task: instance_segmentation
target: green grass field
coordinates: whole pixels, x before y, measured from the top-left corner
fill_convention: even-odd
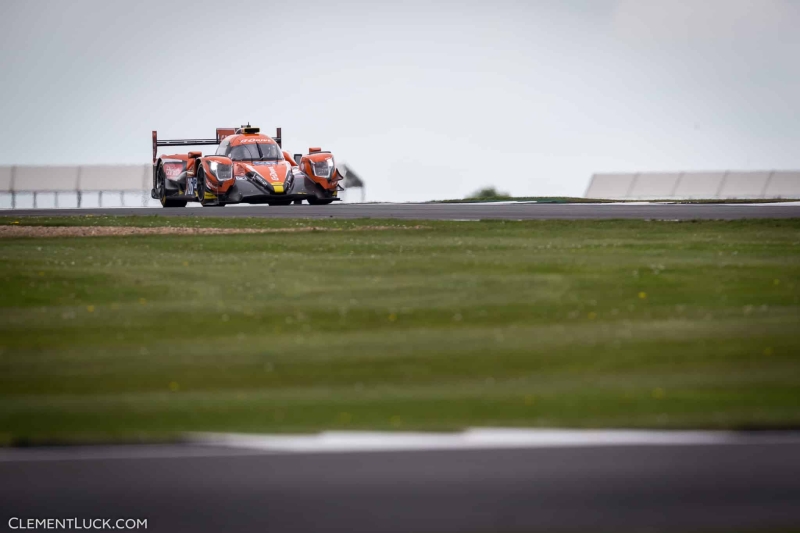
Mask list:
[[[348,428],[449,430],[469,426],[704,428],[774,428],[800,425],[800,220],[713,222],[583,221],[478,222],[326,221],[141,217],[1,218],[0,224],[285,228],[320,227],[344,231],[223,235],[0,239],[0,440],[7,443],[163,439],[188,431],[282,432]]]

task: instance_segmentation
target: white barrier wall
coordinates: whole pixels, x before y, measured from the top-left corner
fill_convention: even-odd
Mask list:
[[[32,202],[32,207],[39,207],[42,202],[57,207],[64,202],[82,207],[85,193],[96,193],[97,204],[101,206],[109,201],[122,205],[132,201],[137,204],[146,205],[149,201],[152,176],[152,166],[148,164],[134,165],[37,166],[0,166],[0,205],[5,206],[9,203],[12,209]],[[95,203],[90,195],[88,204]]]
[[[643,199],[656,199],[671,196],[678,183],[681,174],[669,173],[640,173],[635,176],[632,187],[627,195],[629,197]]]
[[[152,165],[113,166],[107,165],[99,166],[84,166],[80,167],[77,189],[83,191],[123,191],[150,190],[152,179]]]
[[[12,188],[12,167],[0,167],[0,192],[11,192]]]
[[[634,173],[628,174],[614,173],[593,175],[584,197],[602,199],[729,199],[770,199],[783,198],[800,199],[800,171],[778,171],[736,172],[721,172],[644,173]]]
[[[800,171],[798,172],[775,172],[766,188],[765,197],[770,198],[800,198]]]
[[[0,192],[71,192],[94,191],[149,191],[151,187],[152,165],[95,165],[93,166],[0,166]]]
[[[672,197],[691,199],[709,199],[716,198],[721,189],[726,173],[724,172],[695,172],[690,173],[682,173],[678,184]]]
[[[40,166],[21,166],[13,168],[12,177],[12,191],[77,191],[78,167],[58,166],[38,167]]]
[[[722,186],[719,197],[724,199],[731,198],[739,198],[748,199],[763,198],[765,193],[768,182],[772,173],[770,172],[741,172],[739,173],[729,173]]]
[[[585,195],[586,198],[621,198],[625,197],[630,189],[636,175],[634,174],[595,174],[592,179]]]

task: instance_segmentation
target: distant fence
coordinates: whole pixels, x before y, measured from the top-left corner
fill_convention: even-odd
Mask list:
[[[603,199],[730,199],[759,199],[800,198],[800,171],[761,171],[747,172],[722,171],[716,172],[642,173],[613,173],[593,175],[584,197]]]
[[[119,193],[120,202],[124,203],[125,193],[142,193],[143,199],[149,196],[152,180],[152,165],[141,165],[43,166],[0,166],[0,192],[11,195],[11,208],[16,207],[18,194],[22,193],[33,194],[33,207],[37,207],[37,198],[40,193],[53,193],[55,197],[55,205],[58,206],[59,193],[70,193],[77,194],[78,207],[81,207],[83,193],[97,193],[100,205],[102,205],[104,193]]]

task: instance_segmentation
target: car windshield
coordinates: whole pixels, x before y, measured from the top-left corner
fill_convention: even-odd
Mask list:
[[[267,143],[253,143],[251,144],[243,144],[232,148],[229,155],[230,159],[239,161],[256,160],[270,160],[275,161],[283,159],[281,152],[277,144]]]

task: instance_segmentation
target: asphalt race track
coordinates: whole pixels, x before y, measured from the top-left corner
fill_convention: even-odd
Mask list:
[[[334,204],[327,206],[296,205],[286,206],[249,205],[245,206],[173,208],[113,208],[8,210],[0,213],[16,216],[101,215],[145,215],[296,218],[359,218],[457,220],[499,219],[514,220],[539,219],[655,219],[678,220],[706,219],[781,218],[800,218],[800,205],[742,204],[586,204],[485,203],[475,204]]]
[[[616,446],[501,450],[307,454],[270,453],[188,445],[0,450],[0,519],[5,532],[10,517],[147,518],[149,531],[178,533],[231,532],[304,532],[337,531],[352,533],[595,531],[769,531],[800,526],[800,447],[797,443],[757,443],[728,445]]]

